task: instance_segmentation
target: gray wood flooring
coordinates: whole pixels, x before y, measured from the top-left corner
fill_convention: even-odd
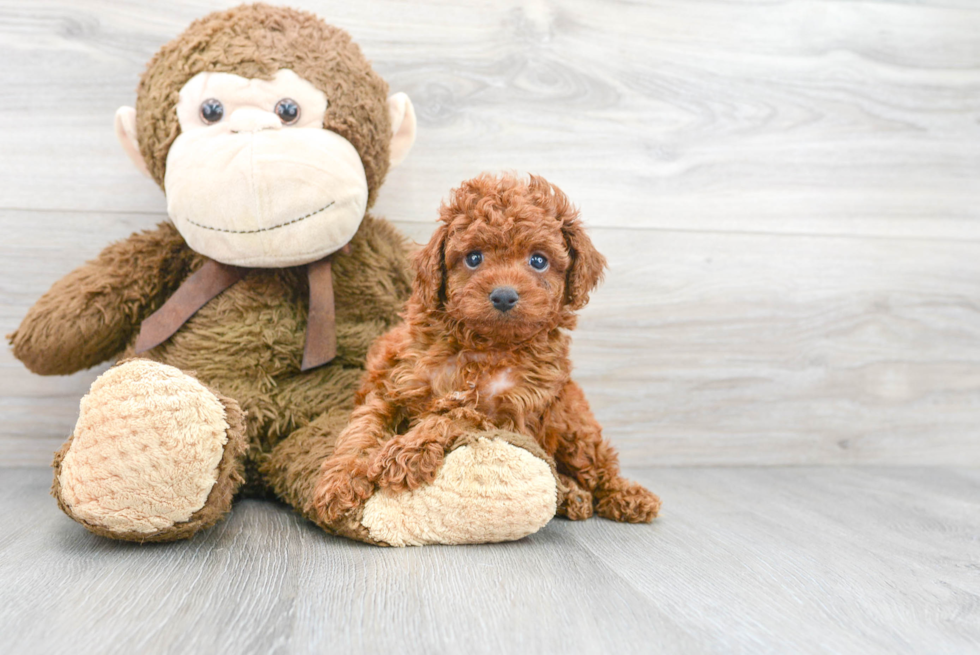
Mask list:
[[[650,526],[622,525],[598,519],[575,523],[557,519],[528,539],[504,545],[381,549],[327,536],[283,506],[261,501],[240,502],[226,521],[188,543],[140,546],[96,538],[60,513],[46,493],[51,473],[39,468],[0,470],[0,619],[3,653],[564,653],[888,653],[976,653],[980,645],[980,470],[887,468],[772,468],[637,469],[627,472],[665,497],[664,515]]]

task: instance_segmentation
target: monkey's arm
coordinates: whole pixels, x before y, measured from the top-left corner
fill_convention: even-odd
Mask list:
[[[576,383],[569,380],[545,416],[544,448],[554,455],[559,473],[565,473],[584,490],[592,493],[597,514],[617,521],[638,522],[649,522],[657,515],[660,505],[659,498],[638,484],[628,481],[620,475],[618,457],[614,449],[602,436],[601,426],[594,417],[582,390]]]
[[[120,353],[146,316],[162,304],[184,279],[195,256],[172,225],[164,222],[154,229],[137,233],[104,249],[98,257],[60,279],[31,308],[16,331],[7,336],[15,356],[33,372],[43,375],[66,375],[95,365]]]

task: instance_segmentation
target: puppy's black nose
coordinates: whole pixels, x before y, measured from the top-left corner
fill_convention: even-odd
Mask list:
[[[506,312],[512,309],[518,303],[519,295],[515,289],[511,287],[498,287],[491,292],[489,297],[494,307],[501,312]]]

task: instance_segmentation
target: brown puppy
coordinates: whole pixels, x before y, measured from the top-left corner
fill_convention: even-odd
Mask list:
[[[465,433],[496,428],[530,435],[554,458],[560,479],[568,489],[558,511],[572,519],[587,519],[593,512],[616,521],[649,522],[658,514],[659,497],[620,476],[617,454],[604,439],[581,389],[570,379],[569,336],[561,330],[575,327],[575,311],[585,306],[605,267],[605,258],[595,250],[566,195],[542,178],[531,176],[529,181],[483,174],[454,190],[449,203],[441,208],[441,222],[427,246],[415,257],[416,278],[404,322],[374,343],[368,355],[367,372],[351,421],[338,439],[335,453],[324,463],[315,496],[315,509],[330,522],[357,508],[380,487],[397,491],[410,490],[432,481],[452,443]]]

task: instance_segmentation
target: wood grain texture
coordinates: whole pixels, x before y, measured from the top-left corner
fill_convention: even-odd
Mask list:
[[[391,85],[416,99],[421,135],[408,163],[391,177],[378,208],[401,220],[429,221],[435,205],[453,184],[482,170],[508,168],[540,172],[572,191],[596,225],[924,236],[977,237],[975,180],[980,169],[980,42],[980,9],[969,3],[841,2],[597,2],[400,2],[389,0],[369,3],[294,2],[349,30]],[[131,211],[163,210],[162,200],[119,153],[110,126],[116,106],[133,102],[137,78],[150,56],[195,17],[235,2],[43,1],[27,3],[0,2],[0,54],[5,62],[0,116],[19,127],[0,132],[2,207]]]
[[[980,536],[980,472],[954,469],[774,468],[630,470],[631,475],[665,497],[664,514],[652,526],[622,525],[598,519],[577,523],[556,519],[535,535],[516,543],[484,546],[380,549],[328,536],[283,507],[258,501],[240,502],[229,519],[188,543],[141,546],[96,538],[59,512],[46,493],[50,472],[40,468],[0,470],[0,519],[7,528],[0,538],[0,619],[6,652],[141,653],[233,652],[564,653],[968,653],[980,649],[980,576],[976,546]]]
[[[864,463],[980,466],[980,182],[980,8],[973,2],[710,1],[608,2],[401,2],[382,0],[369,3],[294,2],[349,30],[394,89],[410,93],[420,118],[419,140],[406,162],[389,175],[376,209],[418,240],[427,239],[439,202],[454,184],[484,169],[543,173],[575,199],[612,268],[574,334],[576,371],[611,439],[632,465]],[[117,238],[163,219],[165,204],[159,189],[135,172],[113,138],[111,123],[116,106],[133,103],[136,81],[149,57],[196,16],[236,2],[0,1],[0,229],[0,332],[9,332],[49,284]],[[0,355],[0,463],[42,465],[72,427],[78,402],[98,370],[60,379],[31,377],[5,350]]]

